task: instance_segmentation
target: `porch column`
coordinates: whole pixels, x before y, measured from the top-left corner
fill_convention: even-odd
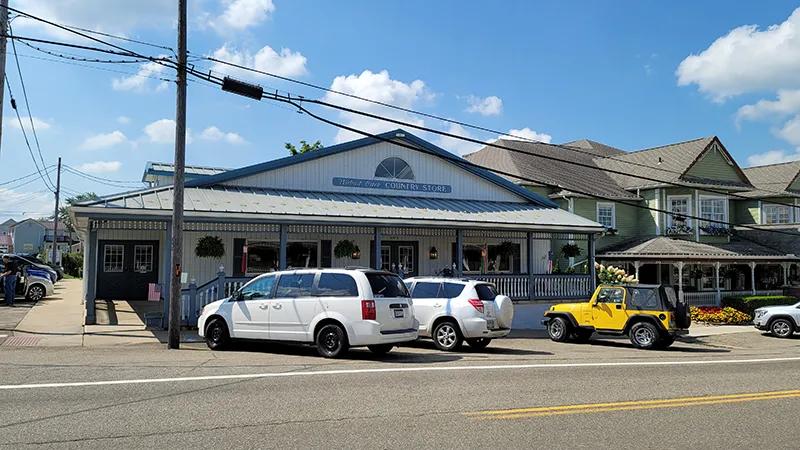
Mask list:
[[[678,282],[679,290],[678,294],[680,299],[682,300],[683,298],[683,288],[682,277],[683,271],[685,264],[682,260],[678,262],[673,264],[678,268]]]
[[[780,264],[783,268],[783,281],[784,279],[783,285],[784,287],[789,285],[789,281],[788,279],[791,263],[787,262],[784,262]]]
[[[375,266],[374,269],[382,269],[382,257],[381,253],[382,241],[382,229],[379,227],[374,227],[374,247],[372,250],[374,256],[373,258]]]
[[[594,234],[588,234],[588,248],[587,263],[591,280],[592,294],[596,288],[597,277],[596,273],[595,262],[595,239]]]
[[[714,265],[715,269],[715,276],[716,298],[716,304],[718,307],[721,306],[721,302],[720,279],[720,262],[716,262]]]
[[[456,274],[459,278],[463,276],[463,231],[460,229],[456,231]]]
[[[85,275],[87,278],[87,289],[85,295],[85,325],[95,324],[96,320],[95,298],[96,294],[96,283],[98,267],[98,249],[97,230],[93,229],[91,221],[89,221],[89,230],[87,240],[87,245],[88,251],[86,257],[88,261],[86,265],[87,269]]]
[[[639,277],[639,270],[642,265],[643,264],[639,261],[634,261],[633,264],[635,271],[635,277],[638,281]]]
[[[288,230],[288,225],[284,224],[280,224],[280,241],[279,248],[280,246],[279,255],[279,269],[284,271],[287,267],[287,244],[288,236],[287,238]]]
[[[170,219],[166,224],[165,256],[164,273],[163,278],[162,293],[161,297],[163,298],[162,325],[162,329],[168,329],[169,317],[169,297],[171,281],[173,279],[171,259],[172,239],[172,222]]]
[[[757,264],[755,262],[751,262],[748,264],[751,269],[751,281],[752,295],[756,295],[756,289],[755,268]]]
[[[534,248],[534,234],[531,232],[527,232],[527,265],[529,278],[528,283],[528,300],[533,300],[533,295],[535,291],[534,270],[535,261]]]

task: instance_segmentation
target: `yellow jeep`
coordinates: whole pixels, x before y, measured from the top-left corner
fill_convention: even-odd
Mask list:
[[[556,304],[545,312],[543,323],[547,328],[550,338],[557,342],[565,342],[570,339],[580,342],[587,342],[595,332],[600,335],[628,336],[635,347],[644,349],[665,348],[670,346],[678,336],[687,334],[691,321],[688,307],[685,302],[679,300],[673,288],[669,286],[649,285],[602,285],[598,287],[589,302]]]

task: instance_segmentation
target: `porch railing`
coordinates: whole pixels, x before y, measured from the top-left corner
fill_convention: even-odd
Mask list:
[[[689,306],[721,306],[722,299],[727,297],[746,296],[754,295],[752,290],[745,290],[743,291],[720,291],[718,296],[716,291],[684,292],[683,294],[684,298]],[[784,291],[781,289],[776,289],[772,290],[756,290],[754,294],[763,296],[774,295],[783,295]]]
[[[529,292],[530,288],[529,274],[488,274],[483,275],[468,276],[467,278],[490,282],[496,285],[500,293],[508,296],[513,300],[570,300],[588,298],[592,295],[592,281],[590,275],[561,274],[533,274],[533,293]]]
[[[227,277],[224,271],[218,272],[218,277],[198,286],[193,281],[187,289],[182,289],[181,315],[181,322],[186,325],[193,326],[197,325],[197,320],[203,307],[208,304],[215,301],[229,296],[252,278],[248,277]]]
[[[507,296],[514,300],[528,300],[529,283],[528,274],[488,274],[484,275],[467,276],[466,278],[493,283],[497,288],[499,293]]]

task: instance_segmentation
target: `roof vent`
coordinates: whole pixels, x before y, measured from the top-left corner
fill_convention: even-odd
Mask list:
[[[406,134],[402,133],[399,132],[394,135],[399,138],[404,138]]]
[[[662,157],[659,157],[658,160],[658,165],[659,165],[661,164],[663,160],[662,161]]]

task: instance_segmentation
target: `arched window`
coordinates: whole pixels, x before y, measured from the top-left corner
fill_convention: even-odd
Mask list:
[[[414,176],[413,171],[409,165],[403,160],[397,157],[390,157],[383,160],[378,166],[375,172],[375,178],[390,178],[397,179],[414,180]]]

